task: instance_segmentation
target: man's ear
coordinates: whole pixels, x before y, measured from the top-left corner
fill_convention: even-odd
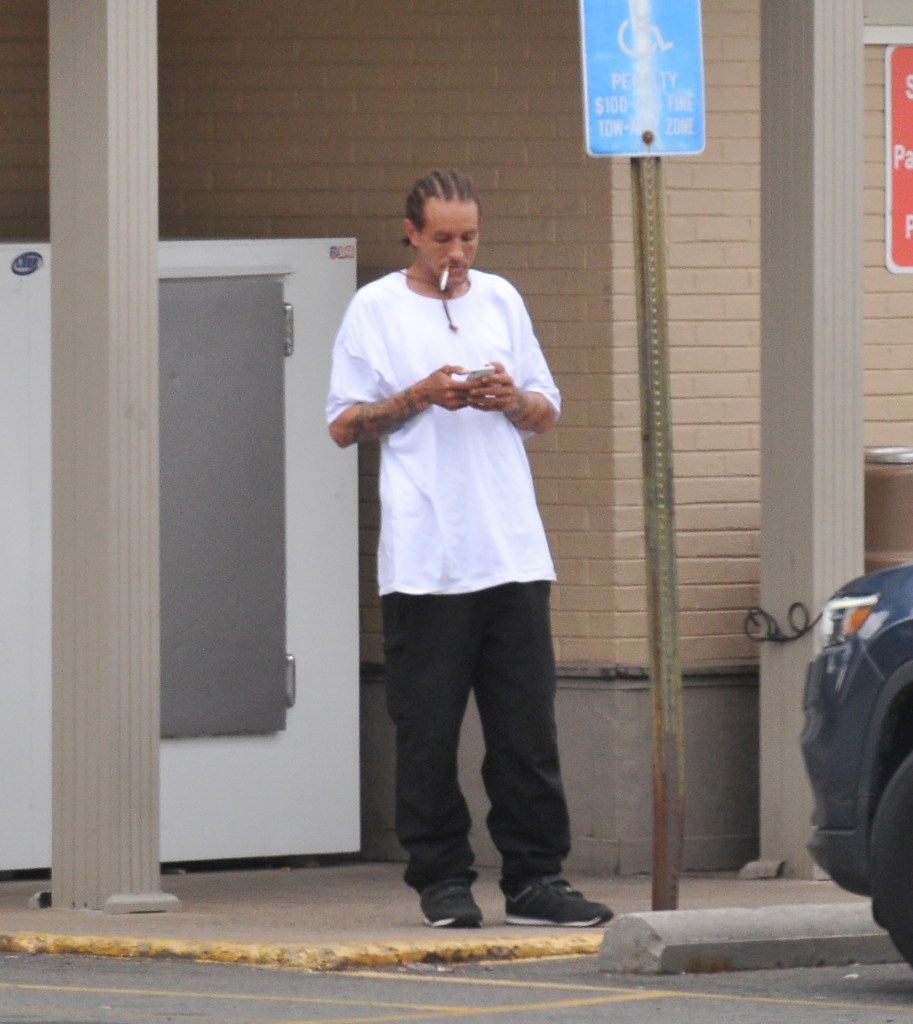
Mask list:
[[[403,228],[405,235],[405,240],[414,247],[419,234],[419,230],[413,222],[408,218],[404,218],[403,224]]]

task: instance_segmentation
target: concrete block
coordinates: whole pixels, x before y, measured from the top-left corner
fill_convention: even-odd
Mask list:
[[[758,859],[747,863],[740,869],[739,877],[744,880],[773,879],[781,877],[786,863],[782,860],[764,860]]]
[[[652,974],[687,973],[866,963],[885,963],[902,961],[886,932],[875,923],[868,903],[773,905],[757,909],[731,908],[645,912],[622,915],[607,925],[600,952],[600,969],[610,973]]]

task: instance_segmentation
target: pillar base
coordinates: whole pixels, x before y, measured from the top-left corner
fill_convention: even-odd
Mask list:
[[[107,899],[102,909],[104,913],[113,914],[176,912],[182,910],[181,901],[173,895],[161,892],[140,894],[114,894]],[[29,906],[33,909],[50,909],[53,905],[52,890],[40,890],[29,899]]]
[[[157,913],[178,911],[182,909],[181,901],[173,895],[161,892],[138,894],[114,894],[108,897],[102,909],[105,914]]]

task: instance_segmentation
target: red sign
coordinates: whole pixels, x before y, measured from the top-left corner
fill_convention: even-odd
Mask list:
[[[886,265],[894,273],[913,273],[913,46],[891,46],[886,51],[886,152],[887,164],[886,187]]]

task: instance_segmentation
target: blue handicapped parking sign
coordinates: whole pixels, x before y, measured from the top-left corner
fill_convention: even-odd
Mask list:
[[[635,156],[701,153],[705,147],[703,63],[700,0],[580,0],[586,146],[590,156]]]

